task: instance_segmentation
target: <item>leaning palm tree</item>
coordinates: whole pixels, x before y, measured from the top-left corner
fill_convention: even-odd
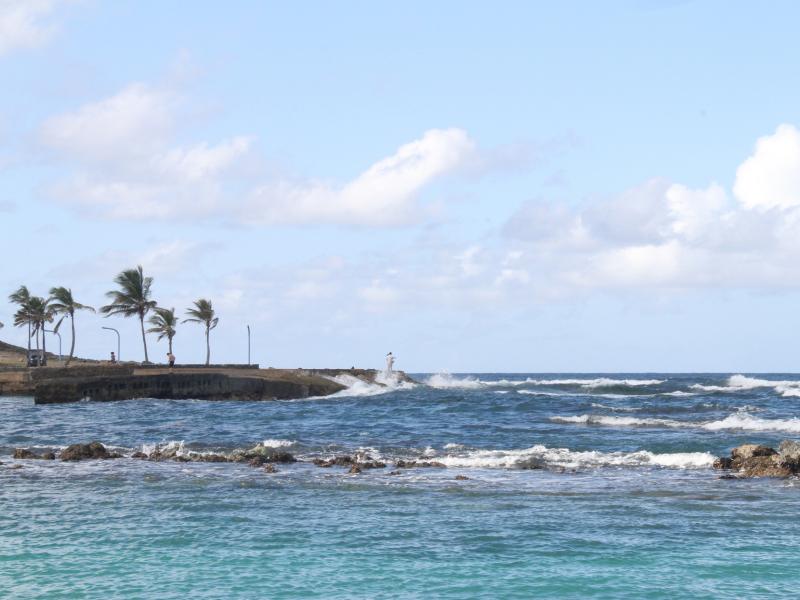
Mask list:
[[[90,306],[79,303],[75,301],[72,295],[71,289],[63,287],[55,287],[50,289],[50,307],[55,315],[61,315],[61,317],[53,329],[54,333],[58,331],[65,318],[69,318],[71,326],[71,343],[69,356],[66,362],[67,367],[73,358],[75,345],[75,327],[74,318],[76,310],[88,310],[95,313],[95,309]]]
[[[194,308],[190,308],[185,311],[189,318],[183,320],[184,323],[189,322],[199,323],[205,325],[205,332],[207,349],[206,366],[210,365],[210,343],[209,338],[210,330],[216,327],[219,319],[215,316],[215,312],[210,301],[205,299],[199,299],[194,302]]]
[[[144,325],[144,318],[149,311],[155,308],[157,303],[150,299],[152,281],[152,277],[144,277],[141,264],[135,269],[129,269],[119,273],[114,280],[120,289],[107,292],[106,296],[112,299],[111,303],[100,308],[100,312],[107,316],[120,314],[125,317],[139,316],[144,352],[145,363],[149,363]]]
[[[27,313],[27,306],[31,297],[31,295],[27,287],[22,284],[16,291],[9,295],[9,300],[20,307],[14,317],[14,326],[22,326],[27,324],[28,328],[28,339],[27,344],[28,356],[30,356],[31,344],[31,321],[26,317],[19,321],[18,317]]]
[[[149,333],[155,333],[159,334],[157,340],[159,341],[166,337],[169,345],[169,354],[172,354],[173,347],[172,345],[174,336],[176,335],[176,328],[178,321],[176,317],[174,308],[170,309],[154,307],[155,314],[150,317],[148,322],[153,326],[146,331]]]

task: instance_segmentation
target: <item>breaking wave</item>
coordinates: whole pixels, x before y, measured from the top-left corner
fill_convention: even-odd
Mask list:
[[[794,380],[770,380],[750,377],[739,374],[731,376],[728,380],[726,385],[714,385],[694,384],[690,386],[691,389],[714,393],[739,392],[761,388],[772,388],[785,397],[800,397],[800,381]]]
[[[596,415],[560,416],[550,417],[550,421],[558,423],[567,423],[621,427],[656,427],[704,429],[709,431],[732,430],[755,431],[769,431],[795,433],[800,433],[800,419],[796,418],[782,419],[766,419],[755,417],[744,412],[740,412],[729,415],[723,419],[708,422],[688,421],[654,418],[640,418]]]
[[[347,388],[329,396],[309,398],[307,399],[328,399],[340,397],[359,397],[380,395],[401,390],[409,390],[414,388],[416,385],[408,381],[401,380],[397,374],[393,374],[389,375],[383,372],[379,372],[375,378],[375,382],[371,383],[357,377],[347,374],[342,374],[329,378]]]
[[[439,389],[479,389],[487,387],[543,386],[576,386],[587,389],[610,387],[645,387],[663,384],[667,380],[649,379],[618,379],[605,377],[586,379],[573,378],[559,379],[542,379],[528,378],[521,380],[502,379],[498,380],[484,380],[471,376],[458,377],[446,372],[430,375],[425,382],[428,386]]]
[[[707,468],[711,466],[715,457],[705,452],[656,454],[648,451],[624,452],[575,451],[564,448],[549,448],[543,445],[536,445],[526,449],[516,450],[476,450],[460,454],[452,454],[435,458],[435,460],[449,467],[476,468],[498,468],[521,469],[552,468],[579,469],[607,467],[656,467],[687,469]]]

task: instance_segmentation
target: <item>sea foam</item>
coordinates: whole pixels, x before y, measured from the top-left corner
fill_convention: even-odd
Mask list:
[[[715,457],[706,452],[656,454],[645,450],[634,452],[575,451],[565,448],[552,448],[542,445],[536,445],[529,448],[516,450],[477,450],[459,454],[450,454],[443,456],[438,456],[434,459],[449,467],[474,468],[503,468],[520,469],[543,468],[566,468],[573,469],[611,467],[640,467],[655,466],[667,468],[693,469],[711,467]]]

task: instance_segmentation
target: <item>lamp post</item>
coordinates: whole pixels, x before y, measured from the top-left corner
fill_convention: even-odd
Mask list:
[[[248,367],[251,363],[251,330],[249,325],[247,325],[248,350]]]
[[[58,336],[59,342],[59,361],[63,363],[62,346],[62,340],[60,332],[58,332],[54,330],[46,330],[46,329],[43,331],[47,332],[52,333]]]
[[[120,334],[118,330],[114,328],[104,326],[100,327],[103,329],[112,331],[116,333],[118,342],[117,347],[118,347],[117,354],[117,361],[121,361],[120,356]]]

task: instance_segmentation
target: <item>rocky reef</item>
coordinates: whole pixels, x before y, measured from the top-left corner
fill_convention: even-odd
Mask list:
[[[790,440],[785,440],[780,443],[778,450],[767,446],[755,444],[745,444],[732,449],[730,457],[721,457],[715,460],[713,467],[727,472],[727,477],[738,478],[749,478],[764,477],[785,478],[800,474],[800,443]]]

